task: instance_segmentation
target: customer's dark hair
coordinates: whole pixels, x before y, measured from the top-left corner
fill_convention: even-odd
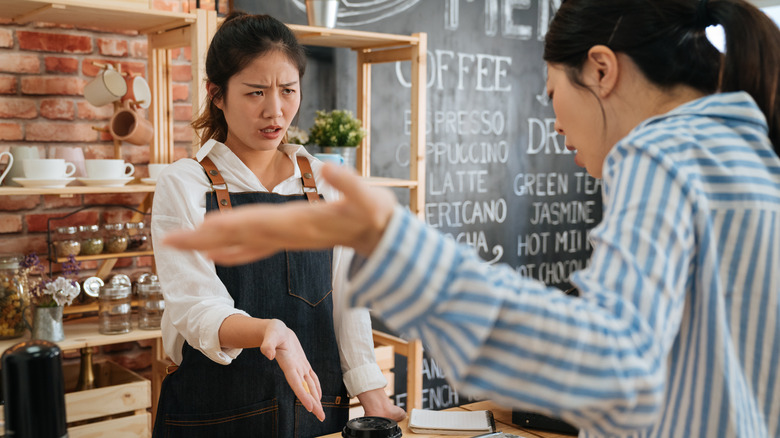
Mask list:
[[[251,15],[243,12],[235,11],[228,15],[218,29],[211,42],[206,56],[206,80],[217,86],[217,92],[208,102],[200,115],[191,125],[197,130],[202,130],[200,137],[201,145],[211,138],[221,142],[226,140],[228,128],[223,112],[213,103],[215,99],[226,99],[228,82],[231,77],[241,71],[257,57],[275,51],[282,53],[288,57],[291,63],[297,67],[300,77],[304,75],[306,64],[305,49],[300,45],[292,31],[283,23],[268,15]]]
[[[775,23],[760,10],[743,0],[564,0],[552,21],[545,39],[544,61],[565,66],[569,79],[574,83],[584,87],[579,77],[589,49],[596,45],[606,45],[614,51],[628,55],[651,82],[662,88],[684,84],[708,94],[716,92],[745,91],[751,95],[767,118],[769,127],[769,137],[776,151],[780,154],[780,31]],[[726,35],[726,51],[724,56],[714,48],[705,35],[705,27],[720,23]]]

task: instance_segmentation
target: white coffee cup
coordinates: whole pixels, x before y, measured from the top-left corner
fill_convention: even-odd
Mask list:
[[[97,74],[95,78],[86,85],[84,89],[84,96],[89,103],[95,106],[102,106],[120,100],[127,92],[127,84],[121,73],[114,69],[112,65],[109,64]]]
[[[157,180],[160,174],[169,164],[163,163],[151,163],[148,165],[149,177],[152,179]]]
[[[10,152],[14,158],[16,165],[11,167],[4,181],[4,185],[9,186],[20,186],[20,184],[14,181],[14,178],[22,178],[25,176],[22,163],[24,159],[36,159],[40,157],[38,148],[34,146],[10,146]]]
[[[4,170],[0,176],[0,183],[1,185],[4,179],[9,173],[12,168],[14,160],[14,157],[11,152],[5,151],[1,153],[0,154],[0,159],[1,161],[3,156],[7,156],[8,158],[8,163]]]
[[[42,159],[23,159],[22,162],[25,178],[34,180],[53,179],[62,179],[70,177],[75,173],[76,167],[73,163],[67,162],[63,159],[54,158]]]
[[[86,159],[85,164],[86,172],[89,179],[118,179],[131,176],[134,172],[134,167],[132,163],[127,163],[121,159]]]

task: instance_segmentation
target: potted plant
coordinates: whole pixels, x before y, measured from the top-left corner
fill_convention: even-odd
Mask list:
[[[314,124],[309,131],[309,144],[319,145],[323,153],[336,153],[343,156],[345,162],[353,166],[355,162],[355,148],[360,145],[366,133],[362,126],[362,122],[353,116],[352,112],[347,110],[338,110],[326,111],[318,110],[315,117]]]

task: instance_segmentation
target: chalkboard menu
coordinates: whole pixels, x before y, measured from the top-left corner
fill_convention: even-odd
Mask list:
[[[428,33],[425,222],[460,242],[471,246],[489,263],[506,263],[522,274],[563,289],[571,273],[585,267],[590,250],[586,233],[602,219],[601,184],[575,165],[572,153],[564,147],[565,139],[554,131],[554,114],[546,94],[546,68],[542,58],[544,34],[561,0],[341,0],[337,28],[401,34]],[[409,174],[410,98],[410,63],[379,64],[372,67],[372,176],[407,178]],[[303,85],[303,99],[299,127],[309,128],[315,109],[356,108],[355,57],[348,49],[314,49]],[[435,362],[425,357],[424,408],[441,409],[468,402],[456,394]],[[269,14],[287,23],[307,24],[304,0],[234,0],[235,9]],[[404,405],[405,389],[403,378],[397,378],[396,389],[399,404]],[[399,190],[398,196],[403,202],[409,195]]]

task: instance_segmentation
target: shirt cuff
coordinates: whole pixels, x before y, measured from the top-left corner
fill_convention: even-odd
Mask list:
[[[211,360],[219,364],[228,365],[242,352],[243,348],[222,348],[219,338],[219,329],[226,318],[234,314],[239,314],[249,316],[246,312],[236,309],[232,309],[224,314],[214,315],[213,322],[202,324],[200,330],[200,344],[198,349]]]
[[[350,396],[354,396],[373,389],[384,388],[388,383],[377,363],[369,363],[355,368],[348,371],[343,374],[343,380]]]

